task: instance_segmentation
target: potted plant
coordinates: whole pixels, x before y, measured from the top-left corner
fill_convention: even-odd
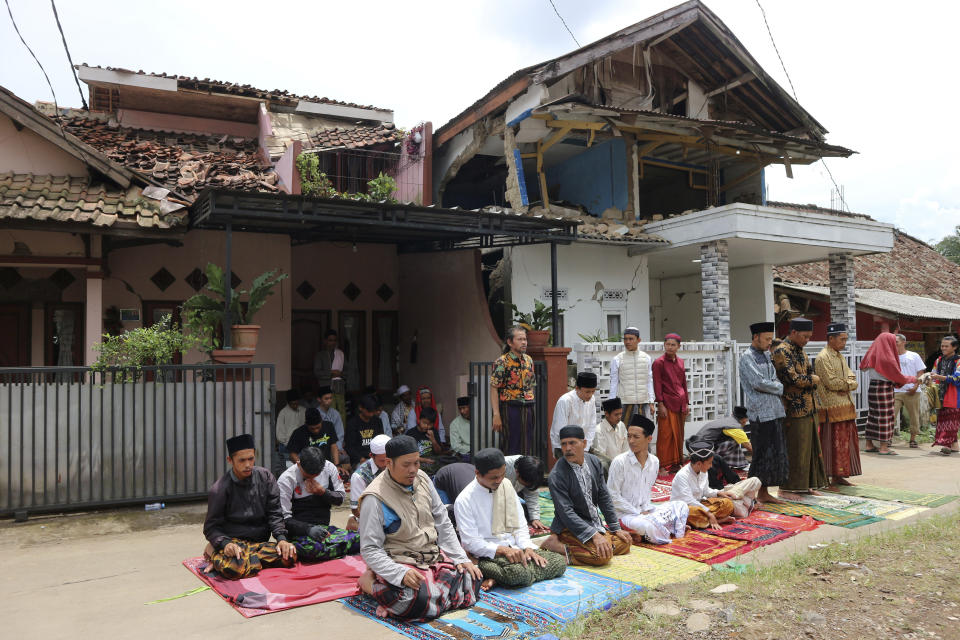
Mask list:
[[[548,345],[550,341],[550,334],[552,327],[552,307],[546,305],[539,300],[535,298],[533,311],[528,313],[521,312],[515,304],[510,304],[513,314],[514,323],[527,330],[528,347],[543,347]],[[558,313],[562,313],[563,309],[558,309]]]
[[[206,269],[207,282],[204,288],[208,293],[201,292],[188,299],[183,306],[187,327],[201,342],[214,360],[223,363],[251,362],[255,353],[261,326],[253,323],[253,317],[264,305],[278,283],[287,278],[288,274],[279,273],[275,268],[254,278],[248,291],[231,289],[230,310],[234,323],[231,327],[232,348],[228,350],[220,349],[223,341],[218,334],[223,321],[226,301],[227,281],[223,268],[209,262]]]

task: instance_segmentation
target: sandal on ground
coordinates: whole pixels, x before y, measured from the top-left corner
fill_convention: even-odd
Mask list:
[[[879,450],[876,452],[880,455],[889,455],[887,456],[894,455],[900,455],[896,452],[891,450],[883,451],[879,451]]]
[[[915,441],[910,441],[909,446],[911,448],[918,448],[919,444]]]
[[[955,451],[947,447],[942,447],[940,453],[946,456],[952,455],[951,454]]]
[[[877,448],[868,448],[863,451],[866,453],[879,453],[880,450]]]

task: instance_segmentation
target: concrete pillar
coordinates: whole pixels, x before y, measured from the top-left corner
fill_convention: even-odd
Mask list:
[[[726,240],[716,240],[701,246],[700,252],[703,329],[703,341],[724,341],[730,339],[730,295],[728,253],[728,245]]]
[[[86,271],[84,351],[84,364],[88,366],[94,363],[97,359],[97,353],[92,349],[92,345],[101,341],[103,332],[103,284],[104,274],[101,266],[88,266]],[[90,257],[97,258],[102,258],[102,236],[90,234],[89,249]]]
[[[738,341],[749,342],[751,338],[749,327],[754,322],[775,320],[774,306],[773,265],[761,264],[732,269],[730,275],[731,338]]]
[[[849,338],[852,342],[856,340],[856,318],[855,273],[853,256],[848,253],[832,253],[829,257],[830,307],[830,322],[835,323],[843,323],[847,325]]]
[[[546,393],[547,416],[537,416],[539,423],[547,425],[547,430],[552,423],[554,410],[559,397],[568,391],[567,364],[567,358],[571,351],[570,347],[541,347],[529,347],[527,352],[534,361],[544,361],[546,365],[547,382],[546,389],[539,387],[535,390],[537,394]],[[548,468],[551,468],[556,461],[553,456],[552,447],[548,445],[547,462]]]

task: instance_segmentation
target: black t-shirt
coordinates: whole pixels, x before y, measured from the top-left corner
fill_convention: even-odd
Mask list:
[[[424,432],[415,426],[408,430],[405,435],[411,436],[418,442],[419,452],[422,457],[430,457],[434,454],[432,441],[428,437],[428,432]]]
[[[345,449],[350,459],[351,464],[356,465],[370,456],[370,443],[374,437],[384,433],[383,424],[379,415],[373,416],[369,422],[365,422],[357,415],[348,421],[345,430]]]
[[[301,450],[309,446],[316,447],[321,450],[326,458],[332,461],[330,454],[330,447],[337,443],[338,439],[334,426],[331,422],[323,421],[320,432],[315,435],[311,433],[307,425],[303,425],[294,430],[287,444],[287,448],[290,453],[299,454]]]

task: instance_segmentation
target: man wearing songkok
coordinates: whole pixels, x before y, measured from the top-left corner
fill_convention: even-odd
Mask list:
[[[361,553],[368,568],[358,581],[358,586],[378,603],[377,616],[390,616],[406,620],[424,620],[438,617],[449,610],[469,607],[477,602],[482,579],[480,571],[469,559],[460,544],[443,504],[428,476],[419,469],[419,446],[413,438],[403,435],[392,438],[386,445],[387,469],[370,483],[360,498],[360,523]]]
[[[781,502],[769,495],[768,486],[778,486],[787,479],[789,468],[782,423],[785,412],[782,400],[783,384],[779,381],[769,351],[774,335],[774,322],[759,322],[749,325],[752,337],[750,346],[739,360],[738,372],[748,418],[751,424],[751,443],[753,450],[750,472],[761,481],[762,485],[758,495],[759,502]]]
[[[527,454],[534,450],[535,411],[536,399],[535,393],[536,375],[533,360],[527,353],[527,335],[524,327],[514,326],[507,329],[503,353],[494,363],[490,379],[490,387],[493,431],[500,434],[499,441],[500,447],[506,455]]]
[[[648,417],[653,418],[655,397],[652,368],[652,358],[638,348],[640,337],[639,329],[631,326],[624,330],[623,341],[625,349],[616,355],[610,363],[610,396],[620,399],[624,406],[622,420],[628,424],[634,412],[641,412]]]
[[[417,427],[422,419],[424,410],[430,409],[433,413],[433,417],[431,427],[440,442],[447,442],[445,427],[434,396],[432,390],[422,385],[417,391],[414,409],[407,415],[406,431]]]
[[[682,340],[678,334],[671,333],[666,335],[664,342],[664,355],[656,359],[652,366],[652,370],[657,408],[657,420],[658,432],[656,450],[659,459],[665,469],[673,470],[679,467],[683,460],[684,425],[689,414],[688,393],[684,362],[677,354]]]
[[[752,452],[752,446],[749,438],[744,429],[749,423],[748,412],[745,407],[739,406],[733,409],[732,416],[721,418],[708,422],[694,435],[687,439],[686,444],[689,451],[692,443],[699,442],[707,442],[714,450],[717,459],[721,458],[731,468],[742,469],[748,467],[748,462],[744,454],[744,450]]]
[[[209,491],[207,512],[204,527],[204,535],[208,541],[203,555],[211,560],[212,567],[222,576],[229,579],[238,579],[254,575],[263,568],[290,566],[296,562],[296,549],[287,539],[277,483],[269,470],[254,465],[256,454],[253,435],[243,434],[226,440],[230,470],[216,482]],[[271,533],[277,542],[270,543]]]
[[[732,522],[735,511],[742,517],[746,517],[752,509],[757,490],[760,488],[760,482],[755,478],[737,491],[712,489],[709,485],[707,472],[713,462],[714,453],[707,443],[695,443],[688,463],[675,475],[671,488],[671,500],[679,500],[685,502],[689,508],[687,523],[694,528],[701,529],[706,528],[719,529],[720,525]],[[749,490],[752,495],[746,496],[744,490]]]
[[[535,534],[547,533],[549,529],[540,521],[539,489],[543,480],[544,470],[542,461],[538,457],[530,456],[515,455],[505,456],[506,470],[506,478],[513,484],[515,491],[523,502],[523,507],[527,522]]]
[[[620,398],[610,398],[601,403],[604,418],[596,426],[594,443],[590,452],[599,458],[604,467],[605,473],[609,468],[611,460],[622,453],[628,451],[627,436],[627,430],[621,417],[624,413]]]
[[[349,469],[350,465],[349,457],[346,452],[346,445],[344,421],[339,410],[335,407],[335,396],[330,386],[322,386],[318,391],[317,395],[316,408],[320,413],[321,419],[332,423],[337,436],[338,458],[340,462],[339,466]]]
[[[322,420],[319,410],[315,408],[305,410],[305,423],[296,429],[292,434],[287,444],[288,455],[290,460],[294,463],[298,462],[300,451],[307,447],[317,447],[324,455],[325,459],[332,460],[335,466],[339,464],[338,437],[333,424],[328,421]]]
[[[369,458],[370,454],[370,443],[374,437],[383,433],[383,425],[378,413],[378,401],[372,395],[366,395],[361,398],[355,415],[348,421],[345,434],[346,448],[352,467],[356,467]]]
[[[813,321],[802,318],[796,318],[790,321],[790,335],[773,351],[772,360],[784,389],[783,398],[786,416],[784,429],[789,465],[788,479],[780,485],[780,497],[786,497],[787,492],[806,492],[817,494],[817,489],[827,486],[828,482],[826,476],[818,429],[815,401],[815,390],[820,381],[803,349],[813,335]]]
[[[454,453],[458,455],[465,460],[469,460],[471,445],[471,417],[470,396],[457,397],[458,416],[449,424],[450,442],[450,447]]]
[[[474,459],[475,477],[455,500],[455,511],[458,529],[464,549],[473,557],[478,558],[478,565],[484,577],[483,588],[488,589],[495,584],[508,587],[526,587],[538,581],[559,577],[566,569],[566,556],[540,549],[531,542],[528,528],[519,499],[511,482],[505,481],[506,461],[500,449],[487,448],[478,451]]]
[[[851,485],[846,478],[861,474],[858,433],[856,424],[857,412],[851,392],[858,388],[857,377],[850,369],[842,352],[848,340],[846,324],[832,323],[827,327],[827,345],[818,354],[815,361],[815,371],[821,381],[816,390],[818,409],[820,443],[827,476],[832,479],[832,485]]]
[[[560,430],[559,437],[562,454],[550,473],[548,484],[555,507],[555,516],[550,528],[552,533],[541,545],[542,549],[564,554],[570,564],[579,565],[602,566],[609,563],[613,555],[629,554],[631,536],[621,529],[613,503],[602,476],[602,468],[598,459],[587,451],[586,435],[581,425],[567,425]],[[607,526],[601,521],[599,512],[603,513]]]
[[[287,469],[277,481],[280,493],[280,501],[286,528],[296,548],[297,558],[304,562],[328,560],[359,552],[359,536],[354,532],[330,526],[330,516],[331,506],[337,506],[343,503],[345,492],[337,467],[325,458],[321,450],[311,446],[301,450],[297,464]]]
[[[350,478],[350,504],[352,512],[346,529],[356,531],[359,524],[359,499],[363,492],[369,484],[386,466],[387,459],[385,453],[385,445],[391,438],[383,433],[374,437],[370,444],[370,457],[356,468]]]
[[[652,504],[652,488],[656,481],[659,469],[659,459],[649,451],[655,428],[653,421],[643,415],[634,414],[627,432],[629,451],[616,456],[611,463],[607,486],[621,526],[629,532],[634,542],[639,544],[644,538],[651,543],[664,544],[669,542],[671,537],[682,537],[685,533],[689,509],[686,503],[676,500],[657,505]]]
[[[568,425],[577,425],[581,427],[585,435],[588,451],[593,445],[596,428],[596,423],[597,410],[595,394],[597,386],[597,377],[595,373],[589,372],[581,372],[577,374],[575,388],[562,395],[558,400],[555,406],[550,432],[550,439],[555,459],[559,460],[562,456],[559,433],[561,429]]]
[[[411,390],[409,386],[404,384],[399,387],[396,392],[397,403],[394,408],[390,416],[391,428],[392,432],[399,434],[405,432],[408,415],[414,408]]]

